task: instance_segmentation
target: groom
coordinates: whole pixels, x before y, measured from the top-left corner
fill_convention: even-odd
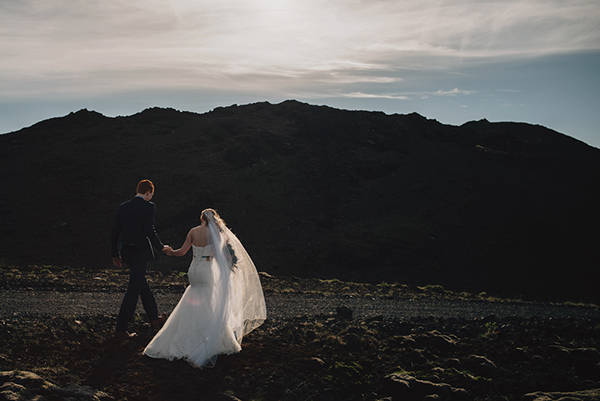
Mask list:
[[[166,319],[166,313],[159,317],[155,298],[146,279],[146,273],[147,263],[157,260],[153,247],[162,250],[170,248],[163,244],[157,235],[154,226],[155,203],[150,202],[154,194],[154,184],[149,180],[143,180],[138,183],[136,197],[120,205],[117,214],[111,233],[111,250],[114,266],[121,267],[123,261],[130,268],[129,284],[118,315],[115,337],[122,338],[136,337],[136,333],[127,333],[127,326],[134,315],[138,299],[141,298],[143,306],[153,328],[159,328]]]

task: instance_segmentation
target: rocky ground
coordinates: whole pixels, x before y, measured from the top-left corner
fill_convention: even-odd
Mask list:
[[[488,317],[482,319],[417,317],[388,319],[380,316],[357,317],[351,309],[341,306],[335,310],[275,320],[270,319],[244,339],[242,353],[220,357],[214,369],[197,370],[182,361],[153,360],[140,354],[154,334],[140,314],[130,327],[140,335],[135,339],[123,342],[113,340],[115,314],[79,316],[61,314],[40,316],[30,315],[14,316],[0,320],[0,399],[163,400],[181,399],[266,400],[404,400],[438,399],[445,400],[599,400],[600,393],[600,316],[585,318],[529,318],[516,316]],[[77,271],[49,266],[41,267],[1,266],[0,287],[64,291],[121,291],[124,279],[122,270]],[[436,297],[442,299],[486,299],[484,294],[451,293],[440,287],[411,287],[395,284],[361,284],[319,280],[261,276],[265,293],[341,293],[385,299],[397,297]],[[185,276],[178,273],[167,275],[155,273],[150,276],[157,291],[174,291],[185,285]]]

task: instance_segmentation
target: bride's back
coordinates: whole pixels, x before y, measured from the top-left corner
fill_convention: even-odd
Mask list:
[[[192,244],[197,247],[204,247],[209,244],[208,239],[208,232],[206,223],[198,226],[191,229]]]

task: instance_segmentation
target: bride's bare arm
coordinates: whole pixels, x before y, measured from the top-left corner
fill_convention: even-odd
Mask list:
[[[190,248],[192,244],[192,234],[191,229],[190,231],[186,237],[186,239],[184,243],[181,248],[172,251],[167,253],[168,255],[173,256],[183,256],[187,253]]]

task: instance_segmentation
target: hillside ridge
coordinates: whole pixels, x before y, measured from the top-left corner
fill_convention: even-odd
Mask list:
[[[129,116],[110,117],[85,109],[0,136],[0,238],[2,263],[104,268],[110,265],[108,235],[118,205],[133,196],[137,181],[148,177],[156,184],[156,228],[163,242],[178,247],[204,207],[216,207],[247,248],[259,270],[278,275],[327,278],[361,282],[395,282],[413,285],[438,284],[452,290],[496,292],[510,296],[597,299],[593,286],[600,276],[596,266],[600,216],[600,150],[545,127],[525,123],[474,121],[458,126],[447,125],[420,115],[344,110],[289,100],[275,105],[267,102],[220,107],[203,114],[154,107]],[[163,258],[152,266],[161,271],[186,271],[190,258]]]

